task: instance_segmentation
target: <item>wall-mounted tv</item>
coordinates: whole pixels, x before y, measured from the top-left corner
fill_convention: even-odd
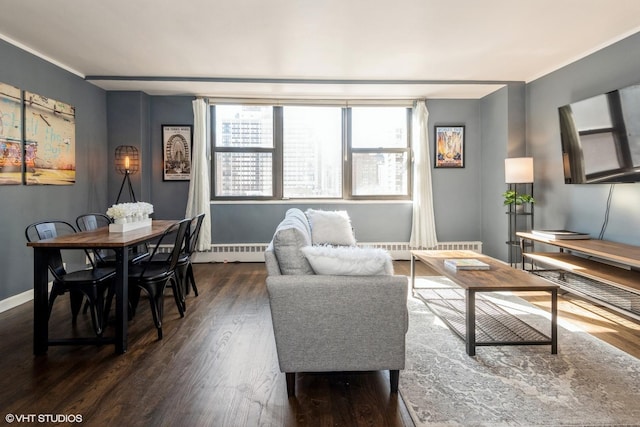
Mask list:
[[[565,182],[569,184],[602,183],[627,183],[640,181],[640,85],[634,85],[563,106],[559,108],[559,113]]]

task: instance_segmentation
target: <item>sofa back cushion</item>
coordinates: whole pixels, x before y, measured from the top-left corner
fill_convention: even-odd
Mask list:
[[[311,244],[311,231],[305,214],[297,208],[293,208],[288,210],[282,222],[278,225],[272,241],[273,249],[279,265],[280,272],[285,275],[303,275],[314,274],[314,271],[306,258],[301,251],[301,248]]]
[[[305,212],[311,227],[311,237],[313,245],[325,245],[354,246],[356,243],[348,213],[345,211],[329,211],[309,209]]]

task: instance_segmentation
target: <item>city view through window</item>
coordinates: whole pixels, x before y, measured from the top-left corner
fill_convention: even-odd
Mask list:
[[[258,105],[216,105],[215,109],[214,164],[214,197],[267,198],[341,198],[353,196],[409,196],[409,151],[407,107],[352,107],[345,116],[343,107],[327,106],[291,106],[277,107]],[[345,171],[350,171],[351,187],[345,189]],[[344,129],[351,129],[352,135],[349,140]],[[352,141],[348,149],[347,140]]]

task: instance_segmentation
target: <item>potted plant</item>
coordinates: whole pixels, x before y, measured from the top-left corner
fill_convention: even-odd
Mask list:
[[[524,204],[528,203],[532,204],[535,203],[535,199],[531,195],[527,194],[520,194],[513,190],[510,190],[503,193],[504,201],[504,206],[515,205],[515,211],[522,211],[524,208]]]

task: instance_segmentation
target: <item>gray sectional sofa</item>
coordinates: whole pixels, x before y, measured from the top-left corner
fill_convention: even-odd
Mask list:
[[[311,227],[304,213],[298,209],[290,209],[277,228],[272,241],[265,253],[265,258],[268,275],[266,282],[268,291],[278,358],[281,371],[285,373],[289,397],[295,395],[295,372],[367,371],[390,370],[390,392],[397,392],[399,373],[405,366],[405,336],[408,326],[407,298],[408,286],[406,276],[389,275],[384,273],[363,276],[316,274],[300,249],[312,245]]]

